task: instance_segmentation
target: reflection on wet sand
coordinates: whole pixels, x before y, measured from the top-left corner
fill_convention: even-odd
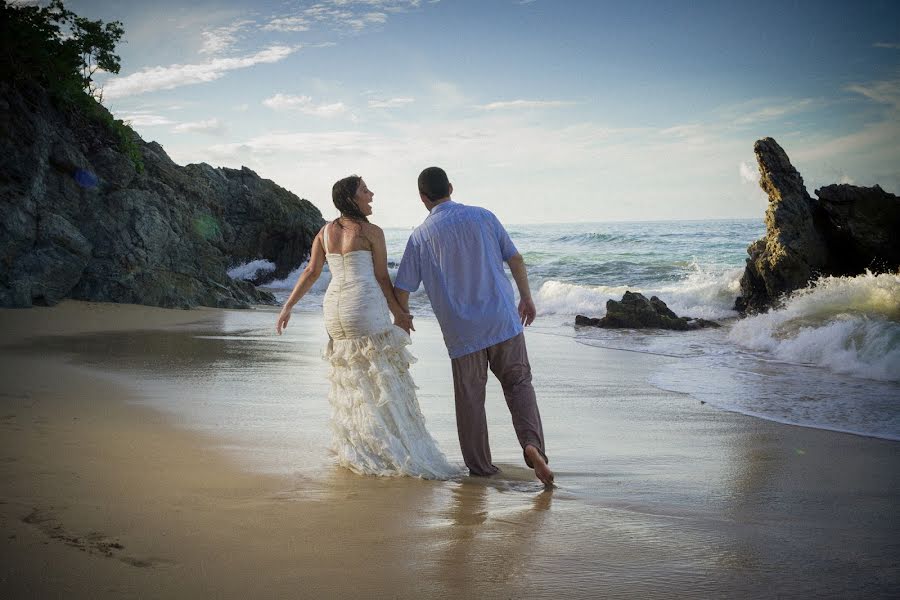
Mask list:
[[[212,330],[192,331],[161,331],[107,332],[71,337],[49,337],[35,338],[17,347],[17,351],[28,352],[62,354],[85,366],[139,371],[149,373],[164,373],[168,376],[195,375],[213,370],[235,372],[261,363],[275,363],[292,359],[279,345],[265,339],[249,340],[238,331],[232,336],[223,336]]]
[[[436,526],[441,534],[433,544],[435,552],[429,561],[444,592],[459,597],[483,597],[493,591],[511,593],[530,579],[528,574],[533,563],[539,559],[535,542],[535,537],[548,534],[543,529],[544,517],[551,508],[553,490],[544,490],[534,494],[535,485],[529,480],[505,478],[526,470],[505,466],[501,475],[490,478],[467,477],[461,481],[447,484],[449,491],[444,504],[436,513]],[[530,479],[533,475],[528,471],[524,474]]]

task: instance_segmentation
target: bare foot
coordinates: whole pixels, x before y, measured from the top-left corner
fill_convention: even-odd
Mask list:
[[[529,444],[525,449],[525,453],[531,462],[535,473],[539,480],[547,487],[552,487],[554,480],[554,476],[552,471],[537,448]]]

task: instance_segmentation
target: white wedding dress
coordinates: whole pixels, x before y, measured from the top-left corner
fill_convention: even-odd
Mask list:
[[[408,333],[393,325],[385,297],[375,277],[372,253],[367,250],[352,251],[345,254],[328,253],[327,227],[323,242],[332,278],[325,295],[323,305],[326,328],[330,338],[323,357],[331,362],[331,387],[329,398],[332,409],[333,449],[339,465],[356,473],[385,476],[405,475],[430,479],[446,479],[460,474],[461,470],[449,463],[426,428],[408,366],[416,359],[405,349],[411,342]]]

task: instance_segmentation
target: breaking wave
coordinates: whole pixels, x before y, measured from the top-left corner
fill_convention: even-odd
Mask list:
[[[625,291],[639,292],[648,297],[655,295],[660,297],[677,315],[697,318],[720,319],[736,317],[738,313],[733,310],[734,299],[739,293],[739,279],[743,269],[728,268],[724,269],[705,268],[693,262],[690,273],[679,281],[647,288],[621,285],[611,286],[574,284],[554,280],[544,281],[535,297],[540,314],[573,315],[582,314],[592,317],[600,317],[606,314],[606,303],[608,299],[620,300]]]
[[[730,340],[748,349],[765,352],[784,362],[817,365],[836,373],[884,381],[900,381],[900,274],[866,274],[854,277],[828,277],[820,279],[811,287],[794,292],[779,309],[746,318],[735,324],[729,333]]]

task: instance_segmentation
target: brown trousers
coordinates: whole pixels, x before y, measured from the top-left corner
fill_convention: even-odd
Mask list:
[[[546,460],[542,426],[532,382],[531,370],[526,349],[524,334],[520,334],[508,340],[452,360],[458,435],[464,460],[472,475],[488,476],[500,471],[492,462],[488,436],[485,408],[485,401],[488,366],[500,382],[518,439],[523,451],[529,445],[535,446]],[[525,461],[528,466],[533,467],[526,455]]]

